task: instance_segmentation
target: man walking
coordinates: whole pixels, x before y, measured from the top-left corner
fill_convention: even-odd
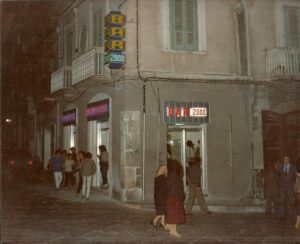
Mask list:
[[[279,180],[278,201],[278,207],[277,211],[278,217],[281,221],[292,215],[292,205],[294,197],[294,190],[295,176],[296,178],[295,172],[296,174],[295,166],[290,163],[290,160],[288,156],[284,156],[283,163],[278,166]]]
[[[58,148],[55,152],[55,157],[54,155],[52,162],[53,160],[53,167],[55,182],[56,189],[59,190],[62,179],[62,169],[63,159],[60,154],[60,150]]]
[[[200,166],[201,162],[201,159],[202,158],[198,157],[193,160],[194,159],[190,159],[189,164],[189,166],[187,170],[187,178],[189,185],[190,188],[188,200],[186,206],[186,215],[191,215],[192,213],[192,209],[195,198],[197,198],[201,211],[202,214],[211,214],[211,212],[208,208],[201,188],[201,179],[202,171]]]

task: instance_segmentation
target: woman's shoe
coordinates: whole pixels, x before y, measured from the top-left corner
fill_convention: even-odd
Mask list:
[[[180,238],[182,236],[178,233],[171,233],[170,231],[170,235],[171,237]]]

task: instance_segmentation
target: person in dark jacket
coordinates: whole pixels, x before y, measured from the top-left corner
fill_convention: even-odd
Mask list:
[[[272,209],[276,210],[277,208],[278,188],[278,177],[277,164],[270,164],[272,165],[268,165],[266,170],[264,174],[264,188],[266,203],[266,208],[265,210],[266,214],[270,214],[272,213]]]
[[[75,171],[77,175],[76,178],[77,176],[76,191],[76,192],[77,197],[80,193],[82,189],[83,180],[82,175],[81,175],[79,170],[83,159],[84,159],[84,156],[85,152],[83,151],[79,151],[78,154],[78,159],[76,165],[75,163],[75,168],[74,172]]]
[[[167,209],[166,228],[169,232],[172,237],[181,237],[177,230],[177,224],[184,224],[186,221],[183,204],[185,197],[183,186],[183,179],[182,181],[183,174],[183,170],[181,164],[176,160],[168,160],[167,168],[168,170],[167,196]]]
[[[53,164],[53,170],[54,174],[55,182],[56,189],[59,189],[62,181],[62,176],[63,158],[61,156],[61,152],[58,148],[55,152],[55,155],[52,160]]]
[[[299,229],[300,227],[300,160],[296,160],[296,180],[294,188],[295,195],[296,211],[296,221],[294,227],[295,229]]]
[[[186,206],[186,215],[192,215],[192,209],[195,198],[197,197],[198,202],[201,210],[201,213],[205,215],[211,213],[208,208],[201,188],[201,180],[202,170],[200,166],[201,162],[201,158],[198,157],[194,159],[190,159],[189,164],[189,166],[187,170],[187,178],[189,186],[189,195],[188,200]]]
[[[152,221],[152,224],[156,227],[158,227],[159,223],[161,223],[161,225],[165,227],[165,217],[167,213],[167,166],[165,165],[161,165],[158,170],[157,172],[157,176],[155,177],[154,188],[154,201],[155,205],[156,215]]]
[[[283,162],[283,163],[278,166],[279,181],[278,202],[278,208],[277,212],[279,220],[283,220],[290,216],[292,216],[292,206],[294,199],[294,186],[296,174],[295,166],[291,163],[289,157],[285,156]]]

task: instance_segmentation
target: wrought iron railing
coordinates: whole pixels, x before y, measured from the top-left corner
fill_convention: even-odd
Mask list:
[[[266,62],[267,70],[267,74],[269,77],[280,76],[300,76],[300,49],[292,48],[285,48],[279,47],[281,48],[275,48],[267,52]]]
[[[97,47],[84,54],[79,57],[72,62],[72,85],[74,85],[90,77],[97,75],[104,75],[104,48],[101,48]]]
[[[71,66],[65,66],[61,68],[52,73],[51,74],[51,93],[53,93],[62,89],[69,88],[71,88],[72,84],[71,83],[71,76],[72,70]]]

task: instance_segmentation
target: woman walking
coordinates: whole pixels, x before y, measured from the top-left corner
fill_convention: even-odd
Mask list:
[[[183,179],[182,181],[183,174],[183,170],[181,164],[176,160],[169,160],[167,166],[168,172],[167,195],[167,208],[166,229],[169,230],[169,234],[173,237],[181,237],[177,230],[177,224],[184,224],[186,221],[184,210],[184,206],[183,204],[185,196],[183,186]]]
[[[294,227],[295,229],[299,229],[300,225],[300,164],[298,163],[297,162],[296,169],[296,174],[295,191],[295,195],[296,209],[296,213],[297,217],[296,218],[296,222]]]
[[[152,223],[155,227],[159,227],[159,223],[160,224],[164,227],[165,227],[165,216],[167,213],[167,166],[165,165],[161,165],[158,170],[157,172],[157,176],[155,177],[154,188],[154,202],[155,204],[156,216],[153,218]]]

